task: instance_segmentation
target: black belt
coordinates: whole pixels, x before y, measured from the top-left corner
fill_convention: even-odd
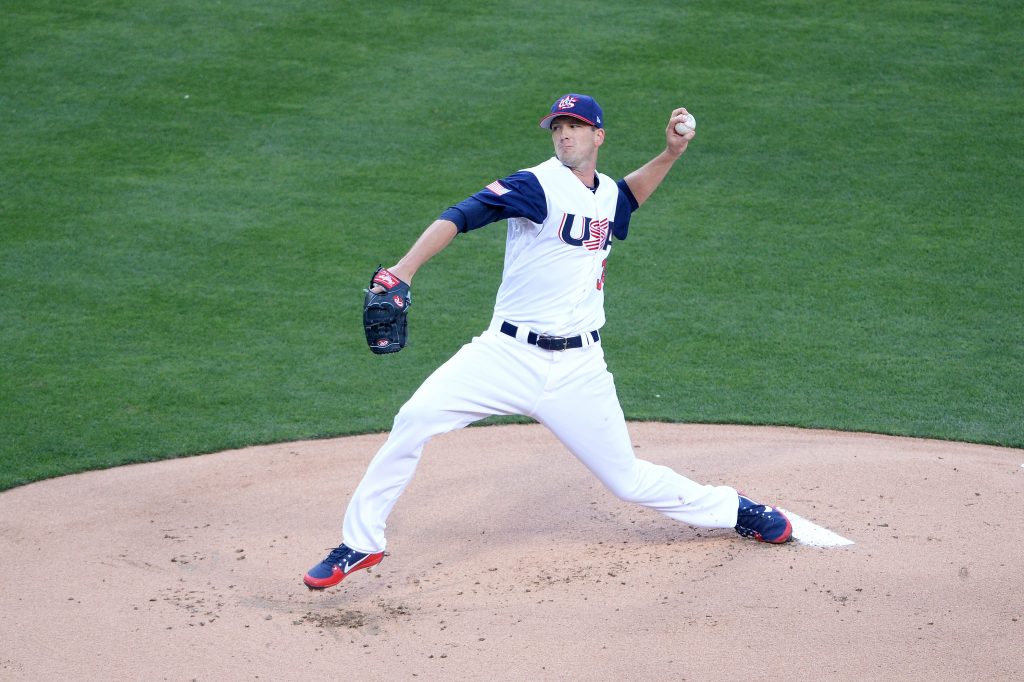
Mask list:
[[[569,337],[563,337],[540,335],[534,332],[529,332],[526,341],[530,344],[545,350],[556,351],[579,348],[584,345],[584,336],[589,335],[594,342],[598,342],[600,338],[598,331],[594,330],[584,335]],[[517,338],[518,327],[508,322],[503,321],[500,328],[501,332],[514,338]]]

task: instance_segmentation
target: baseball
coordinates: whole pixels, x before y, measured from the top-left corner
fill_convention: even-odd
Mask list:
[[[685,121],[680,122],[675,125],[675,132],[681,135],[685,135],[695,130],[696,122],[692,114],[687,114]]]

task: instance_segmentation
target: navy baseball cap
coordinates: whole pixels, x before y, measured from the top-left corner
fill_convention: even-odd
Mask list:
[[[576,94],[567,94],[555,101],[551,108],[550,113],[540,120],[540,127],[550,129],[551,121],[558,116],[571,116],[598,128],[603,128],[603,111],[594,98],[586,95]]]

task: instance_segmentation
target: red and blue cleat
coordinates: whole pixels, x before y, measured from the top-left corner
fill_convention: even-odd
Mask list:
[[[309,570],[305,575],[303,581],[310,590],[323,589],[337,585],[352,572],[368,568],[379,564],[384,556],[384,552],[370,553],[365,553],[354,550],[342,544],[330,552],[324,560]]]
[[[735,529],[738,534],[744,537],[752,537],[759,541],[776,544],[784,543],[790,540],[792,536],[792,523],[784,512],[774,507],[759,504],[741,494],[739,498],[739,508],[737,521]]]

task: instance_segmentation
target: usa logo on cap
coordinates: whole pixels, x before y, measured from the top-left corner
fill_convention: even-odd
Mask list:
[[[575,94],[566,94],[555,101],[550,109],[550,113],[541,119],[540,127],[550,129],[551,120],[559,116],[571,116],[597,128],[603,128],[602,111],[595,99],[587,95]]]

